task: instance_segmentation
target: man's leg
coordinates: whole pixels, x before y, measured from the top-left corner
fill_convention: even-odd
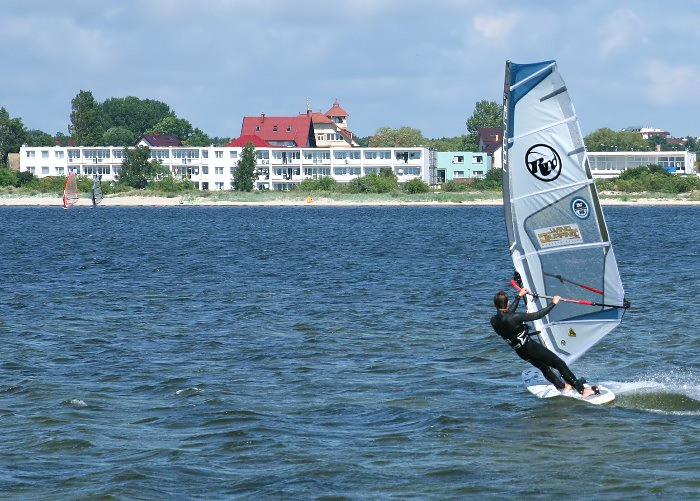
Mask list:
[[[540,363],[557,370],[566,382],[575,388],[578,393],[584,394],[584,389],[583,382],[577,378],[562,359],[545,347],[535,342],[529,341],[525,347],[528,355]]]
[[[541,371],[546,379],[550,382],[560,391],[564,390],[565,385],[563,380],[554,372],[550,366],[538,359],[529,355],[528,350],[520,349],[515,351],[521,358],[534,366]],[[531,341],[526,344],[531,344],[534,342]]]

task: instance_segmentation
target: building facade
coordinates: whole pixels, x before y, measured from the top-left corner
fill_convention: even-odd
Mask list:
[[[256,148],[258,175],[255,189],[274,190],[289,190],[306,179],[317,179],[328,176],[341,183],[349,182],[355,178],[378,172],[384,168],[392,169],[401,183],[417,178],[434,185],[435,167],[430,150],[420,147],[382,148],[305,148],[271,147],[267,148]],[[38,177],[65,176],[72,172],[80,176],[90,177],[101,176],[103,181],[117,181],[124,158],[124,147],[36,147],[22,146],[20,152],[20,171],[29,171]],[[232,188],[233,173],[241,156],[243,147],[174,147],[150,147],[151,159],[161,162],[175,177],[191,179],[199,190],[228,190]]]
[[[627,169],[650,165],[659,165],[670,173],[682,175],[687,174],[698,174],[695,168],[696,158],[696,153],[685,151],[637,151],[627,152],[623,151],[605,152],[587,152],[592,175],[596,178],[612,178],[618,176]]]
[[[491,158],[486,152],[466,152],[437,152],[436,177],[436,184],[441,184],[451,180],[460,181],[476,178],[483,178],[492,167]]]

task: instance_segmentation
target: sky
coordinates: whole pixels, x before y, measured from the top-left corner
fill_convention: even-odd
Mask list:
[[[700,136],[700,0],[555,0],[347,0],[343,2],[324,0],[3,0],[0,21],[0,105],[30,129],[67,133],[72,100],[81,90],[90,91],[97,101],[130,96],[166,102],[176,114],[211,136],[239,137],[244,115],[291,116],[307,110],[327,112],[336,99],[349,115],[348,128],[359,137],[373,135],[379,127],[413,127],[429,138],[452,137],[467,133],[465,124],[479,100],[502,102],[505,60],[524,63],[555,59],[572,98],[584,135],[603,127],[651,126],[665,130],[675,137]]]

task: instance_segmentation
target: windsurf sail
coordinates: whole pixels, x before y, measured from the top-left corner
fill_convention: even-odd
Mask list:
[[[515,287],[525,287],[536,295],[526,301],[529,313],[547,305],[547,298],[556,295],[566,298],[544,318],[535,322],[541,342],[567,362],[576,360],[621,323],[627,305],[617,265],[595,185],[590,170],[579,124],[568,92],[554,60],[522,65],[507,61],[504,90],[503,179],[504,210],[511,255],[517,278],[523,281]]]
[[[64,187],[63,202],[63,207],[67,209],[72,206],[77,202],[78,198],[77,177],[75,173],[71,172],[68,176],[65,183]]]
[[[101,176],[100,176],[93,179],[92,194],[92,200],[93,206],[98,205],[102,201],[103,197],[101,182]]]

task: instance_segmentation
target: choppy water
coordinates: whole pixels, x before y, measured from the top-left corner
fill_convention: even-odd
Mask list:
[[[700,207],[607,207],[606,213],[627,293],[634,304],[623,325],[574,366],[575,372],[610,386],[619,396],[612,406],[596,407],[569,399],[537,400],[519,382],[524,365],[489,328],[493,290],[506,287],[510,269],[500,207],[311,207],[249,208],[0,208],[1,347],[0,368],[0,497],[28,499],[212,499],[239,498],[462,499],[466,498],[697,499],[700,488],[700,384],[698,376],[700,309],[697,298]]]

